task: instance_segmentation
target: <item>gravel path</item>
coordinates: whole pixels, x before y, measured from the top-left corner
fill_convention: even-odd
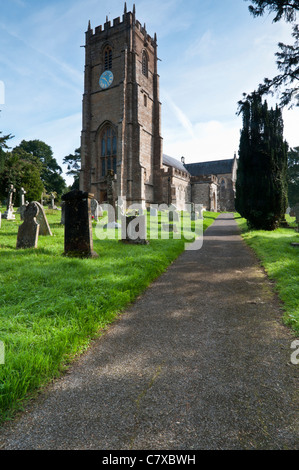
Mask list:
[[[66,375],[53,384],[14,422],[3,427],[0,432],[0,449],[53,449],[152,450],[237,449],[298,449],[298,366],[291,363],[291,343],[295,338],[281,322],[282,313],[271,286],[251,251],[242,241],[232,214],[222,214],[205,233],[203,249],[195,251],[185,251],[169,268],[107,331],[69,370]]]

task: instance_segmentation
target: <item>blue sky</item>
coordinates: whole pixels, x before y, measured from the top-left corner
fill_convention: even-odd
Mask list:
[[[234,152],[238,151],[241,117],[236,115],[238,101],[244,92],[252,92],[266,76],[270,78],[277,73],[274,56],[279,41],[291,43],[291,27],[283,22],[273,24],[271,15],[256,19],[248,13],[249,2],[241,0],[136,0],[136,17],[146,27],[150,36],[157,32],[160,82],[160,97],[162,104],[163,152],[179,159],[184,154],[187,163],[220,159],[233,157]],[[61,164],[64,156],[74,152],[80,144],[84,62],[84,50],[85,32],[90,19],[92,28],[105,23],[107,14],[110,21],[123,14],[124,0],[1,0],[0,31],[0,129],[4,134],[11,133],[15,136],[11,143],[14,147],[22,140],[41,139],[51,146],[57,161]],[[299,146],[299,108],[284,112],[285,137],[291,147]],[[126,5],[129,11],[133,9],[133,1]],[[268,97],[269,104],[276,103]]]

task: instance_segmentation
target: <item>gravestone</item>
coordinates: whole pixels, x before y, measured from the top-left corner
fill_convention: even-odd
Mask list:
[[[0,211],[0,213],[0,229],[1,227],[1,217],[2,215]]]
[[[22,225],[20,225],[18,231],[16,249],[24,248],[37,248],[38,237],[39,231],[39,225],[36,220],[39,211],[39,207],[35,202],[31,202],[26,208],[24,215],[24,221]]]
[[[97,200],[93,198],[90,203],[91,207],[91,217],[96,221],[98,221],[99,213],[99,205]]]
[[[65,203],[65,222],[64,255],[84,258],[87,257],[98,257],[97,253],[93,249],[91,214],[90,202],[93,197],[93,194],[75,189],[62,196],[62,199]]]
[[[297,228],[296,230],[298,233],[299,229],[299,203],[296,203],[296,204],[293,209],[294,211],[294,215],[296,219]]]
[[[6,210],[3,215],[3,218],[9,220],[15,220],[15,216],[13,213],[13,206],[12,199],[13,195],[15,192],[16,191],[12,184],[10,184],[9,188],[6,190],[8,191],[7,206]]]
[[[150,216],[152,216],[156,217],[158,214],[158,212],[156,208],[148,207],[147,209],[147,213],[148,212]]]
[[[20,218],[20,220],[24,220],[24,213],[26,209],[26,208],[29,203],[27,200],[26,203],[19,208]]]
[[[39,202],[35,201],[39,209],[39,210],[38,214],[36,218],[38,223],[40,226],[39,231],[39,235],[43,235],[45,236],[47,235],[52,236],[52,234],[46,215],[43,207]]]
[[[64,200],[61,204],[61,220],[60,222],[63,226],[65,223],[65,203]]]
[[[54,210],[58,210],[57,206],[55,204],[55,197],[53,193],[51,193],[50,200],[51,198],[51,202],[49,206],[47,207],[50,209]]]
[[[122,237],[121,241],[124,243],[133,244],[144,245],[149,243],[146,237],[146,215],[130,216],[126,216],[121,216]]]
[[[20,189],[19,197],[20,195],[19,205],[19,209],[18,207],[17,213],[20,213],[21,215],[21,220],[25,220],[23,218],[23,214],[26,207],[25,204],[25,196],[26,192],[22,186]]]
[[[25,196],[26,192],[23,187],[21,187],[20,192],[20,207],[24,205],[25,205]]]
[[[178,232],[177,226],[174,224],[162,224],[162,229],[163,231],[172,232]]]

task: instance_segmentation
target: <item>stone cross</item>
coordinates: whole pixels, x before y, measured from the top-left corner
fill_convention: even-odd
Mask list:
[[[20,189],[20,205],[17,211],[17,213],[20,213],[20,220],[24,220],[24,212],[26,208],[25,197],[26,192],[22,186]]]
[[[15,219],[15,215],[13,213],[13,206],[12,199],[13,195],[15,192],[16,191],[12,184],[10,184],[9,188],[6,190],[8,191],[7,208],[4,214],[3,213],[3,218],[9,220],[13,220]]]
[[[20,225],[18,231],[16,249],[24,248],[37,248],[38,237],[39,231],[39,225],[36,220],[39,210],[38,206],[35,202],[31,202],[26,208],[24,215],[24,221],[22,225]]]
[[[12,211],[13,206],[12,202],[13,192],[14,194],[16,190],[15,189],[11,183],[8,189],[7,188],[8,193],[7,206],[7,210],[11,209]]]
[[[53,193],[51,193],[50,197],[51,201],[50,205],[47,207],[50,209],[56,209],[55,202],[55,197]]]
[[[20,192],[20,207],[24,205],[25,205],[25,196],[26,192],[23,187],[21,187]]]
[[[91,213],[90,202],[94,195],[92,194],[78,190],[73,190],[68,193],[63,195],[62,199],[65,203],[65,227],[64,250],[64,255],[69,256],[85,258],[90,257],[98,257],[97,253],[94,252],[93,247],[92,232]]]

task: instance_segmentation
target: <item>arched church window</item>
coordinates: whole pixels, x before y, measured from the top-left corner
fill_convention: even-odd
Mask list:
[[[223,177],[220,183],[220,190],[223,191],[226,189],[226,183],[224,178]]]
[[[148,77],[148,57],[146,51],[143,51],[142,54],[142,72],[144,76]]]
[[[109,46],[107,46],[104,51],[104,70],[111,70],[112,68],[112,48]]]
[[[116,133],[115,129],[111,126],[106,126],[103,130],[101,136],[101,176],[106,176],[108,170],[113,170],[115,174],[117,170],[117,142]]]

